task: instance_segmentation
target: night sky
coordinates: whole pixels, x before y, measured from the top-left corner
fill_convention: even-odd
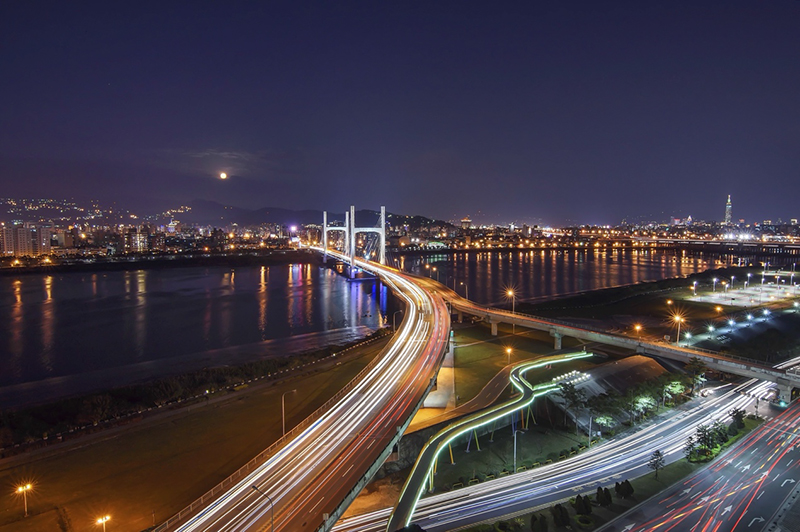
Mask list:
[[[0,1],[0,196],[97,198],[152,210],[201,198],[248,208],[274,206],[342,211],[349,205],[458,220],[466,214],[483,223],[616,223],[625,218],[667,220],[671,215],[721,221],[727,194],[733,195],[734,217],[748,222],[800,216],[800,1],[572,2],[234,2],[85,2]],[[216,177],[222,170],[231,176],[224,182]]]

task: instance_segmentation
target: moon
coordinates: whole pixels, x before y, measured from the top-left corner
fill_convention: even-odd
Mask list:
[[[227,179],[228,176],[227,175],[225,172],[221,172],[219,175],[219,178],[223,180]]]

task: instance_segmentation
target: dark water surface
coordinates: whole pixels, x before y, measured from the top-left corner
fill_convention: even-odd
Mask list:
[[[139,363],[302,334],[362,325],[374,329],[383,325],[389,293],[387,289],[375,283],[350,283],[332,270],[302,264],[259,267],[214,267],[86,273],[70,273],[0,277],[0,386]]]
[[[178,357],[296,335],[359,326],[374,329],[391,322],[397,304],[385,287],[376,283],[351,283],[331,270],[305,264],[244,267],[208,267],[110,272],[81,272],[0,277],[0,387]],[[519,302],[693,273],[722,265],[709,259],[639,251],[608,252],[516,251],[494,251],[477,254],[406,256],[390,259],[405,270],[429,275],[456,288],[459,293],[486,304],[507,304],[506,289],[514,288]]]

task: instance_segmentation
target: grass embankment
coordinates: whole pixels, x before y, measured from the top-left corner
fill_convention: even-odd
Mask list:
[[[183,255],[174,255],[170,254],[158,255],[127,256],[122,257],[99,255],[92,256],[89,262],[76,262],[54,258],[48,263],[41,262],[39,258],[26,257],[0,259],[0,276],[15,276],[29,274],[44,274],[99,271],[122,271],[195,267],[216,267],[223,266],[238,267],[301,263],[321,264],[322,259],[320,255],[312,251],[288,249],[253,250],[230,252],[220,251]]]
[[[456,393],[459,399],[456,403],[461,404],[474,398],[492,378],[508,364],[553,353],[553,339],[545,332],[517,328],[517,334],[511,334],[511,327],[500,324],[498,336],[492,336],[489,326],[482,324],[456,329],[455,370],[455,381]],[[592,364],[584,362],[577,361],[571,365],[557,366],[550,374],[539,370],[539,376],[544,380],[573,369],[580,369]],[[576,341],[564,338],[564,348],[579,345]],[[510,357],[507,352],[508,347],[512,349]],[[536,380],[530,382],[541,382]]]
[[[257,361],[238,366],[209,368],[184,374],[143,383],[110,389],[104,392],[66,398],[53,403],[0,412],[0,458],[66,441],[115,426],[136,421],[165,409],[182,408],[194,403],[203,403],[215,394],[235,392],[254,380],[275,378],[283,372],[310,366],[329,357],[346,346],[329,346],[308,352]],[[366,340],[378,338],[389,333],[384,328],[370,335]]]
[[[113,430],[87,438],[83,446],[66,444],[0,462],[0,485],[6,490],[0,497],[0,532],[31,532],[67,530],[95,530],[97,516],[110,515],[109,530],[121,532],[138,532],[170,517],[237,469],[281,436],[281,394],[298,390],[286,396],[286,418],[287,429],[309,415],[343,387],[379,352],[387,340],[381,340],[353,350],[346,359],[300,379],[287,372],[287,379],[259,384],[229,395],[223,400],[181,408],[169,414],[129,426],[123,431]],[[14,486],[31,481],[33,489],[28,496],[30,518],[22,519],[22,501],[14,492]],[[17,464],[22,457],[28,461]]]

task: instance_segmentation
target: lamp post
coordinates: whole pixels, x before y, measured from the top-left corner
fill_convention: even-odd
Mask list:
[[[728,285],[729,284],[725,281],[722,281],[723,289],[724,287],[724,292],[727,293]]]
[[[256,485],[252,485],[251,488],[258,493],[267,498],[270,504],[270,530],[274,532],[274,503],[270,496],[265,493],[259,489]]]
[[[514,290],[510,289],[508,290],[507,291],[507,296],[512,298],[512,314],[515,314],[515,294]],[[515,334],[515,324],[512,320],[512,334]]]
[[[718,283],[718,277],[717,279],[716,277],[712,279],[713,282],[712,291],[715,292],[715,288],[717,281]]]
[[[523,432],[524,431],[518,429],[514,431],[514,471],[512,472],[516,473],[517,471],[517,433]]]
[[[432,271],[435,272],[436,272],[436,279],[438,283],[439,281],[439,274],[436,266],[432,267]]]
[[[97,519],[96,524],[101,525],[102,523],[103,531],[104,532],[106,532],[106,522],[110,520],[110,517],[111,516],[107,515]]]
[[[19,486],[16,491],[19,494],[23,494],[24,504],[24,517],[28,517],[27,496],[27,492],[32,489],[32,485],[29,483],[23,486]]]
[[[634,328],[637,334],[637,341],[641,342],[640,341],[640,335],[642,327],[641,324],[636,324],[635,323]]]
[[[677,330],[676,345],[679,345],[680,333],[681,323],[684,321],[682,317],[678,315],[674,315],[674,320],[677,324]]]
[[[460,286],[461,285],[465,287],[465,297],[468,301],[469,300],[468,291],[468,285],[463,282],[460,282]]]
[[[290,393],[294,393],[298,390],[294,389],[283,393],[281,397],[282,424],[282,433],[284,437],[285,435],[285,396]]]
[[[731,290],[735,289],[734,288],[734,286],[735,276],[731,276],[731,280],[730,285]]]
[[[393,326],[393,332],[396,331],[396,315],[399,313],[405,312],[403,311],[405,310],[401,309],[399,310],[398,310],[393,313],[393,320],[392,318]]]
[[[745,282],[745,290],[749,284],[752,273],[748,273],[747,276],[747,280]]]
[[[507,364],[510,364],[510,359],[512,351],[512,349],[511,347],[507,347],[506,349],[507,359]]]
[[[696,291],[697,281],[694,281],[692,285],[693,291],[693,295],[696,296]]]

